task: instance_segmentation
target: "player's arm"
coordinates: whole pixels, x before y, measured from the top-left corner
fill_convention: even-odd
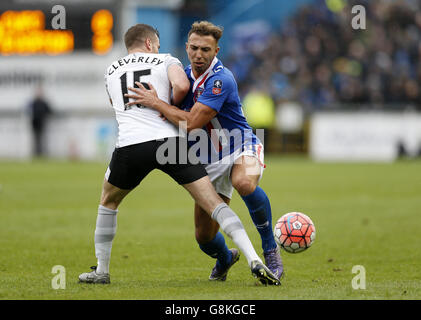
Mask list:
[[[183,69],[179,64],[173,64],[168,67],[168,78],[170,82],[172,87],[172,91],[173,95],[172,102],[174,105],[178,105],[181,103],[188,92],[190,87],[190,83]]]
[[[148,90],[139,82],[135,82],[139,88],[127,88],[136,94],[126,94],[127,97],[134,99],[134,101],[128,103],[128,105],[140,104],[154,109],[163,114],[166,119],[177,126],[181,126],[188,132],[197,128],[201,128],[209,122],[212,118],[216,116],[217,111],[199,102],[195,103],[189,112],[182,110],[159,99],[153,86],[149,83],[150,90]]]

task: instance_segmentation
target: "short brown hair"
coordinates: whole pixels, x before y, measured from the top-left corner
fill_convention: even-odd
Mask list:
[[[188,34],[188,38],[189,38],[191,34],[195,33],[199,35],[204,36],[210,35],[214,37],[217,43],[222,36],[223,32],[223,27],[214,25],[213,23],[206,21],[199,21],[201,22],[195,21],[192,25],[191,29]]]
[[[124,36],[124,40],[126,48],[129,49],[134,47],[138,45],[143,45],[143,43],[146,39],[151,37],[155,34],[159,39],[159,34],[158,30],[149,25],[145,24],[136,24],[128,29]]]

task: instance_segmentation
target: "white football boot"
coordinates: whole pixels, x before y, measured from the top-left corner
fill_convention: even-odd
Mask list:
[[[79,282],[82,283],[92,283],[97,284],[95,283],[104,284],[109,284],[110,282],[110,277],[109,273],[99,273],[101,274],[96,273],[97,266],[92,266],[91,269],[94,270],[88,273],[83,273],[79,275]]]

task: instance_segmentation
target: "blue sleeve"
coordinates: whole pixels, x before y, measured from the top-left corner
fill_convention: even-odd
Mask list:
[[[222,107],[224,103],[232,92],[233,88],[233,83],[231,79],[221,75],[217,75],[212,77],[206,81],[205,87],[203,92],[200,96],[197,101],[213,109],[218,112],[219,112]]]

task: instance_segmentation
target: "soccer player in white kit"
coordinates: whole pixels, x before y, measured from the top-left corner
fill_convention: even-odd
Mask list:
[[[161,119],[159,112],[139,105],[128,106],[127,88],[135,86],[136,81],[141,82],[146,88],[145,82],[152,83],[160,99],[169,103],[172,91],[172,103],[176,104],[181,102],[189,89],[189,82],[179,60],[168,54],[159,54],[159,33],[152,26],[138,23],[127,31],[124,38],[128,55],[114,62],[107,68],[105,76],[106,88],[116,115],[119,131],[116,147],[105,175],[95,229],[95,250],[98,266],[92,267],[93,271],[79,275],[79,281],[85,283],[110,283],[109,268],[112,244],[116,232],[118,206],[127,194],[137,186],[150,171],[158,169],[168,174],[188,191],[194,199],[221,227],[245,255],[253,276],[257,278],[264,284],[279,285],[279,281],[263,263],[255,251],[239,218],[217,194],[204,168],[200,163],[196,164],[187,159],[187,164],[179,160],[178,153],[175,162],[161,163],[157,153],[159,148],[165,143],[173,143],[178,146],[183,138],[179,136],[178,129],[172,124]]]

